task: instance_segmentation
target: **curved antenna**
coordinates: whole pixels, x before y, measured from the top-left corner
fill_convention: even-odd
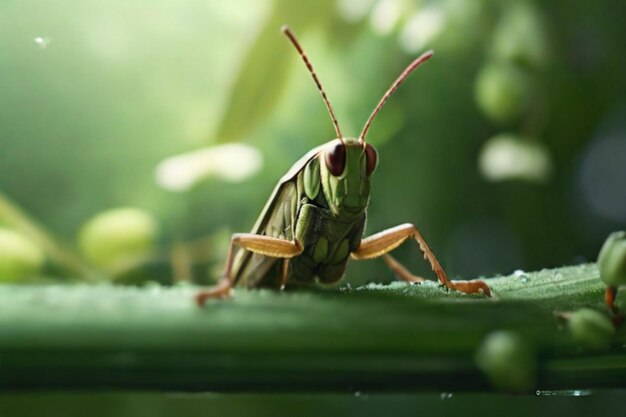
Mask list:
[[[372,121],[381,109],[387,100],[395,91],[399,86],[410,74],[414,70],[433,56],[433,51],[431,50],[424,53],[413,61],[400,75],[384,95],[368,119],[359,137],[360,140],[363,144],[365,141],[365,137],[368,131]]]
[[[336,117],[332,107],[322,86],[315,72],[313,67],[304,51],[295,36],[291,31],[288,26],[284,25],[281,30],[289,39],[297,50],[304,62],[306,66],[311,74],[316,85],[321,94],[324,101],[329,112],[337,135],[339,139],[343,142],[343,137]]]

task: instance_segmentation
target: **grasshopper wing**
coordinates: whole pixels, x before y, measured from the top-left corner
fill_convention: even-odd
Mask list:
[[[327,146],[326,144],[314,148],[296,162],[284,176],[280,179],[251,231],[254,234],[270,236],[293,241],[300,200],[297,188],[297,177],[309,161],[315,158]],[[250,287],[254,287],[259,285],[273,268],[278,259],[256,254],[240,248],[233,264],[233,276],[235,284]]]

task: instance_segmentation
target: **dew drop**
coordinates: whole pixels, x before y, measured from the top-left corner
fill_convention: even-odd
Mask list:
[[[520,269],[514,271],[513,276],[520,279],[522,283],[526,283],[530,281],[530,277],[524,271]]]
[[[355,390],[354,395],[355,398],[359,398],[361,400],[367,400],[368,398],[368,396],[364,394],[360,391],[356,391]]]

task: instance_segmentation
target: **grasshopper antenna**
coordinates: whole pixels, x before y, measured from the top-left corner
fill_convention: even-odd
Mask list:
[[[313,78],[316,85],[321,94],[327,108],[329,112],[338,138],[343,142],[343,138],[335,113],[319,80],[312,65],[303,49],[293,33],[288,26],[284,25],[281,30],[289,39],[297,50],[300,55]]]
[[[400,75],[384,95],[368,119],[359,137],[361,142],[365,144],[365,137],[370,127],[372,121],[381,109],[390,96],[391,96],[405,79],[418,67],[433,56],[433,51],[431,50],[424,53],[414,60]]]

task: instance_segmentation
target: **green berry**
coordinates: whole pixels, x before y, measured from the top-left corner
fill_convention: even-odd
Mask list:
[[[568,319],[567,326],[575,340],[587,347],[597,349],[607,346],[615,332],[615,328],[609,318],[605,315],[597,311],[587,308],[583,308],[571,314]]]
[[[597,261],[601,279],[608,286],[618,286],[626,284],[626,231],[619,231],[613,233],[607,238],[600,251]]]
[[[480,108],[487,117],[496,122],[507,122],[518,117],[527,109],[530,99],[531,82],[527,74],[522,70],[512,65],[504,63],[492,64],[485,66],[478,75],[475,85],[475,98]]]
[[[129,208],[121,208],[107,211],[100,214],[91,219],[82,227],[79,237],[79,248],[86,259],[96,266],[111,270],[113,270],[146,257],[153,251],[158,232],[158,224],[151,214],[139,209]]]
[[[0,228],[0,282],[15,282],[38,273],[43,265],[45,258],[42,250],[25,237],[17,232],[7,229]]]
[[[496,331],[487,336],[478,350],[475,358],[477,366],[482,370],[496,388],[507,391],[521,392],[532,389],[535,384],[535,376],[536,366],[534,354],[525,341],[516,333],[509,331]]]

